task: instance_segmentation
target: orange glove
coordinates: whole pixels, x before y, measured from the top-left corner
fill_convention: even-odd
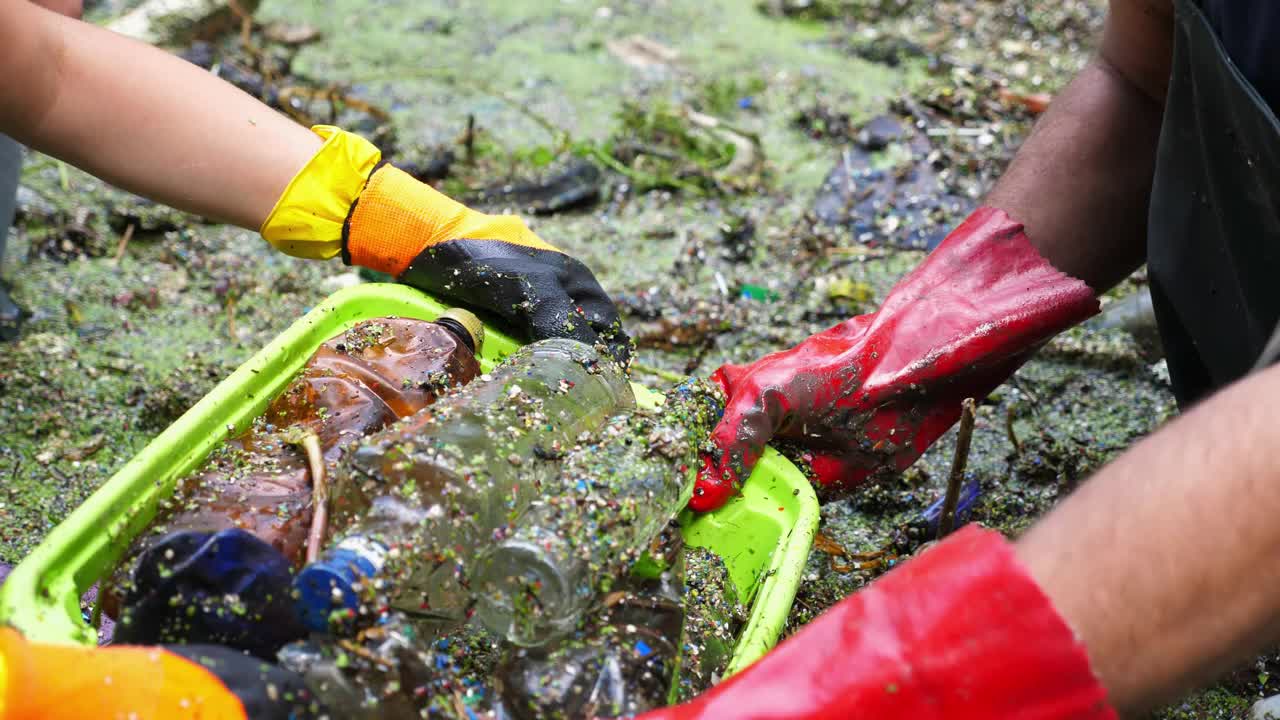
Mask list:
[[[205,720],[285,720],[317,717],[321,708],[297,676],[230,649],[214,646],[141,647],[137,646],[86,647],[29,642],[10,627],[0,629],[0,717],[4,720],[81,720],[85,718],[136,718],[140,720],[173,720],[185,718]]]
[[[591,344],[601,343],[617,360],[626,362],[631,346],[621,327],[616,308],[585,265],[537,237],[518,216],[484,214],[467,208],[381,159],[379,151],[366,140],[333,127],[319,126],[312,129],[326,139],[325,144],[289,184],[261,229],[263,237],[285,253],[312,258],[329,258],[341,253],[345,262],[391,274],[400,282],[497,315],[532,340],[566,336]]]

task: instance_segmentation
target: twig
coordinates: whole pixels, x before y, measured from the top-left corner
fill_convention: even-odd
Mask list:
[[[349,639],[344,638],[338,640],[338,645],[349,652],[374,664],[384,668],[390,668],[394,667],[393,663],[384,658],[378,656],[369,650],[363,647],[358,645]]]
[[[278,90],[279,105],[298,122],[313,122],[309,113],[293,107],[292,100],[298,98],[308,101],[322,100],[328,102],[331,117],[338,113],[337,103],[368,115],[379,122],[387,122],[391,118],[387,111],[370,103],[350,95],[336,85],[323,89],[314,89],[296,85],[291,85]]]
[[[312,480],[313,500],[312,520],[308,537],[306,553],[306,562],[311,563],[318,559],[327,531],[327,515],[328,489],[323,455],[318,437],[313,433],[307,433],[301,443],[307,455],[308,464]]]
[[[242,45],[247,49],[254,49],[251,45],[251,36],[253,25],[253,19],[251,14],[243,8],[237,0],[228,0],[228,5],[233,14],[240,20],[241,26],[240,30],[241,32],[240,40]]]
[[[1020,456],[1022,452],[1022,446],[1020,441],[1016,434],[1014,423],[1014,413],[1015,407],[1011,404],[1007,409],[1005,417],[1005,427],[1008,438],[1013,446],[1016,456]]]
[[[953,530],[957,505],[968,457],[974,421],[975,401],[970,397],[962,402],[962,412],[957,437],[957,443],[948,482],[947,491],[939,520],[938,539],[940,540]]]
[[[225,304],[227,320],[228,336],[234,343],[237,339],[234,321],[235,309],[235,296],[229,293]]]
[[[463,137],[464,157],[464,162],[468,164],[472,163],[474,158],[475,122],[475,114],[468,114],[465,133]]]
[[[819,551],[829,555],[829,566],[833,572],[845,574],[858,570],[872,570],[882,568],[897,558],[887,548],[876,551],[861,553],[854,553],[850,552],[833,539],[819,531],[814,538],[813,547]],[[837,558],[842,558],[851,562],[843,564],[837,562]]]
[[[672,383],[679,383],[684,382],[687,378],[677,373],[661,369],[638,362],[633,362],[631,366],[635,371],[654,376]]]
[[[108,575],[99,581],[96,595],[90,618],[90,625],[95,631],[95,635],[101,631],[101,621],[103,610],[104,599],[107,593],[111,591],[110,580],[111,575]]]
[[[1033,412],[1038,414],[1038,407],[1041,402],[1037,394],[1024,385],[1015,375],[1011,380],[1012,383],[1019,391],[1028,396],[1031,401],[1031,408]]]
[[[715,347],[716,341],[716,335],[708,334],[703,340],[692,356],[686,363],[683,369],[686,375],[690,375],[694,374],[710,352]]]
[[[135,225],[131,222],[126,228],[119,241],[117,247],[113,260],[113,265],[119,265],[124,255],[129,242],[135,230]]]
[[[327,92],[327,98],[329,106],[329,124],[333,125],[337,123],[337,119],[339,111],[338,106],[339,91],[336,85],[332,85]]]

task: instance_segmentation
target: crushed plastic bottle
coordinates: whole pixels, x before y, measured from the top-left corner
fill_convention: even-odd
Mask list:
[[[483,556],[477,567],[478,618],[489,630],[522,645],[537,645],[572,628],[592,597],[609,590],[612,580],[624,574],[658,532],[685,505],[692,487],[699,450],[722,412],[723,397],[718,388],[706,381],[692,379],[671,391],[662,406],[615,416],[589,439],[568,452],[562,463],[546,467],[556,472],[542,481],[543,493],[514,524],[511,534]]]
[[[667,705],[673,700],[684,622],[682,544],[678,527],[672,522],[655,542],[650,554],[662,570],[656,576],[628,575],[619,581],[617,589],[597,597],[598,607],[583,617],[578,630],[553,644],[539,648],[514,648],[495,670],[494,683],[498,701],[495,713],[502,720],[586,719],[629,716]]]
[[[435,654],[403,617],[391,614],[379,625],[366,631],[356,640],[340,640],[322,637],[288,644],[276,655],[280,666],[299,675],[332,717],[347,720],[408,720],[423,717],[422,710],[428,702],[427,692],[432,688],[436,662]]]
[[[565,451],[581,433],[596,429],[610,416],[634,405],[634,397],[622,369],[589,345],[570,339],[548,339],[522,348],[496,369],[429,408],[368,439],[349,455],[335,479],[332,499],[335,527],[345,529],[342,539],[318,561],[305,567],[296,580],[301,612],[310,628],[327,629],[333,610],[341,610],[349,618],[389,606],[439,630],[465,620],[473,603],[472,572],[478,553],[507,536],[513,524],[538,495],[539,466]]]
[[[433,322],[400,318],[380,318],[361,322],[323,344],[294,379],[245,433],[225,442],[198,471],[180,480],[172,499],[161,504],[150,531],[141,535],[126,553],[126,558],[165,561],[162,556],[147,552],[179,533],[215,533],[236,528],[244,530],[278,550],[295,567],[301,566],[312,517],[312,479],[306,451],[295,442],[298,438],[313,435],[328,474],[354,441],[434,402],[446,389],[469,382],[481,372],[475,356],[483,342],[483,327],[473,314],[455,308]],[[125,562],[104,595],[104,609],[113,617],[120,617],[124,603],[137,604],[161,588],[136,586],[137,562]]]

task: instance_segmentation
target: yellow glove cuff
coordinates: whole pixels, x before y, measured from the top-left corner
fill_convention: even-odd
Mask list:
[[[260,229],[261,235],[277,249],[289,255],[311,259],[328,259],[340,254],[342,243],[342,229],[352,204],[360,194],[381,156],[380,151],[366,139],[335,127],[319,125],[310,129],[325,140],[323,146],[291,180]]]

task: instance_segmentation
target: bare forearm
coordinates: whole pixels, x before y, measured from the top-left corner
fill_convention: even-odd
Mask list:
[[[1019,554],[1085,644],[1096,669],[1119,709],[1137,711],[1184,693],[1280,641],[1280,471],[1275,449],[1280,445],[1280,366],[1229,387],[1137,446],[1095,476],[1018,541]]]
[[[0,131],[131,191],[184,210],[256,230],[288,182],[322,143],[317,136],[246,94],[193,65],[160,50],[19,1],[3,9],[3,23],[16,23],[21,31],[0,32],[0,41],[10,45],[0,53],[8,80],[0,83]]]
[[[1146,219],[1170,55],[1167,4],[1144,0],[1114,0],[1099,55],[1054,101],[987,200],[1024,223],[1031,241],[1056,268],[1082,279],[1099,292],[1112,286],[1138,267],[1144,258]]]

